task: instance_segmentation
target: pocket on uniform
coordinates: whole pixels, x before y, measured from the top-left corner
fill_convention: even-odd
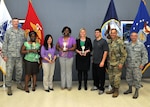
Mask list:
[[[141,52],[141,48],[139,47],[135,47],[134,50],[135,51],[139,52],[140,50]]]

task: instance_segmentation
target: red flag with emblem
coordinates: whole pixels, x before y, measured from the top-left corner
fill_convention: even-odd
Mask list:
[[[37,41],[42,45],[44,41],[44,34],[42,25],[37,15],[36,14],[36,13],[34,9],[30,0],[27,2],[29,2],[28,5],[28,9],[26,17],[25,22],[22,27],[25,31],[26,35],[27,36],[30,31],[35,31],[36,32],[38,36]]]

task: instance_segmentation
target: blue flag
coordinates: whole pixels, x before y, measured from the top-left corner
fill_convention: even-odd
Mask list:
[[[115,1],[111,0],[108,8],[104,19],[103,23],[107,22],[109,20],[114,19],[118,20],[118,18],[116,10],[114,3],[114,2]]]
[[[120,24],[119,23],[117,13],[115,7],[114,2],[115,1],[111,0],[106,13],[103,23],[101,29],[102,33],[102,37],[105,39],[109,38],[109,35],[110,29],[114,28],[117,29],[118,33],[118,36],[121,36]]]
[[[130,30],[130,32],[134,32],[138,33],[138,37],[139,41],[140,41],[145,44],[146,47],[148,52],[148,58],[150,63],[150,19],[145,3],[143,0],[141,0],[139,8],[133,24]],[[149,64],[147,64],[148,65],[144,68],[147,68],[149,67]],[[145,72],[146,69],[144,69],[143,73],[144,72]]]
[[[138,12],[135,19],[133,24],[130,30],[130,32],[137,32],[139,36],[139,38],[138,38],[141,42],[145,43],[147,39],[147,35],[149,34],[149,31],[148,31],[150,23],[150,19],[146,6],[143,1],[144,0],[141,0],[140,6],[139,7]]]

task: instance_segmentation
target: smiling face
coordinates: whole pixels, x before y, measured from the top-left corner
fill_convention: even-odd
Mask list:
[[[136,32],[132,32],[134,33],[131,33],[130,37],[132,42],[136,42],[138,38],[138,34]]]
[[[14,28],[18,28],[19,20],[17,19],[13,19],[12,22],[12,24]]]
[[[33,43],[34,42],[36,41],[36,36],[33,32],[33,34],[31,34],[30,39]]]
[[[101,32],[97,30],[95,32],[95,37],[97,38],[101,37]]]
[[[47,41],[47,44],[51,44],[52,42],[52,38],[50,36]]]
[[[115,39],[117,36],[117,30],[116,29],[112,29],[110,33],[110,35],[111,39]]]
[[[66,36],[69,36],[70,34],[69,30],[70,29],[66,28],[63,33],[65,37]]]
[[[86,37],[86,31],[83,29],[81,29],[79,34],[81,38],[82,37]]]

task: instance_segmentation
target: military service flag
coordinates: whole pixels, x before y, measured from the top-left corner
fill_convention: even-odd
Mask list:
[[[109,35],[109,33],[110,29],[114,28],[117,29],[118,33],[119,34],[117,35],[122,37],[120,27],[120,23],[119,23],[117,14],[116,9],[114,3],[114,2],[115,1],[111,0],[108,8],[106,14],[101,28],[102,32],[102,37],[105,39],[110,38]]]
[[[0,5],[0,70],[4,73],[2,74],[6,74],[6,62],[3,60],[1,52],[2,45],[4,37],[4,35],[7,29],[11,27],[11,17],[6,6],[4,2],[4,0],[1,0]]]
[[[148,55],[149,61],[150,63],[150,18],[147,10],[145,1],[143,0],[141,0],[139,8],[133,24],[130,30],[130,32],[137,32],[138,34],[138,40],[144,43],[148,51]],[[146,69],[150,66],[150,64],[147,64],[142,72],[144,73]]]
[[[44,41],[44,36],[42,24],[37,16],[35,11],[30,0],[27,2],[29,2],[28,5],[28,11],[26,17],[25,22],[22,27],[25,31],[27,37],[28,35],[28,33],[33,30],[34,31],[36,32],[38,36],[37,41],[42,45]]]

